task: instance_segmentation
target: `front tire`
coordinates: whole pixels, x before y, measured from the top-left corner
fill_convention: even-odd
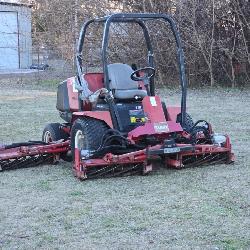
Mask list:
[[[81,150],[85,150],[90,151],[97,150],[100,146],[103,135],[108,128],[108,126],[102,121],[96,119],[85,117],[81,118],[78,118],[74,123],[71,130],[71,148],[73,159],[74,161],[75,142],[75,138],[77,134],[81,134]]]
[[[49,123],[51,124],[47,124],[43,131],[42,140],[43,141],[47,143],[49,143],[61,140],[68,140],[70,136],[61,129],[61,124],[59,123]],[[68,154],[70,153],[68,152],[64,153],[61,153],[59,157],[65,161],[70,162],[72,161],[72,156]]]

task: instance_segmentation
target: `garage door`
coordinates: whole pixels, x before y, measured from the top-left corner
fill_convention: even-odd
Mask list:
[[[19,59],[18,40],[18,25],[17,12],[0,12],[0,69],[15,69],[19,68]]]

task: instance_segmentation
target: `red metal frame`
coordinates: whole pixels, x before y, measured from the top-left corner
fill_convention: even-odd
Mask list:
[[[145,137],[151,135],[163,140],[168,138],[170,135],[170,133],[177,132],[175,133],[179,133],[183,131],[182,128],[179,123],[171,122],[173,121],[167,121],[169,122],[151,123],[147,123],[143,126],[140,126],[136,128],[128,133],[128,139],[135,143],[138,141],[139,141]]]
[[[52,143],[48,145],[40,145],[24,146],[7,149],[3,148],[5,147],[0,148],[0,161],[3,160],[7,160],[19,158],[27,156],[41,155],[44,154],[52,154],[57,155],[61,153],[66,152],[70,149],[70,141],[65,141],[67,142],[62,142]]]
[[[85,111],[81,112],[74,112],[73,115],[73,120],[74,122],[77,118],[86,116],[89,117],[104,121],[110,128],[113,128],[113,125],[110,113],[109,111]]]
[[[111,165],[120,165],[142,163],[145,167],[152,164],[149,162],[153,159],[157,159],[160,157],[154,156],[149,156],[148,151],[152,149],[158,149],[163,148],[161,144],[155,146],[149,147],[145,149],[136,151],[130,153],[119,155],[115,155],[111,153],[106,154],[103,158],[99,159],[94,159],[82,160],[81,158],[80,151],[77,147],[75,150],[75,154],[74,173],[78,178],[83,179],[87,178],[86,173],[88,168],[99,166],[101,167]],[[173,154],[175,155],[175,159],[167,157],[165,161],[165,167],[171,167],[179,169],[183,167],[182,159],[186,156],[195,156],[209,154],[227,153],[227,158],[225,163],[230,164],[228,163],[234,162],[235,158],[234,154],[231,151],[231,145],[229,137],[227,136],[225,147],[216,146],[207,144],[201,145],[196,145],[194,151],[185,151]],[[176,147],[182,147],[187,146],[187,144],[177,144]]]

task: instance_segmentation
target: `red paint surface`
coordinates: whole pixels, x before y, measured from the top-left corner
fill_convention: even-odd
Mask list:
[[[132,139],[133,140],[138,139],[144,136],[149,135],[165,135],[174,132],[182,132],[183,130],[179,123],[171,122],[173,121],[167,121],[169,122],[153,123],[146,123],[145,125],[141,126],[138,127],[128,133],[128,137]],[[155,128],[155,126],[161,126],[161,125],[165,126],[166,124],[167,129],[164,131],[157,131]]]
[[[104,88],[104,74],[102,73],[86,73],[84,76],[84,77],[88,84],[89,89],[93,92],[97,91],[99,89]]]
[[[68,94],[69,102],[70,111],[72,112],[80,110],[79,109],[79,100],[78,98],[79,94],[77,90],[77,92],[73,92],[73,83],[75,79],[75,77],[71,77],[73,78],[68,78],[67,81]]]
[[[180,112],[181,114],[181,108],[179,107],[167,107],[167,116],[169,121],[173,121],[176,122],[177,116]]]
[[[0,153],[0,160],[8,160],[22,157],[27,156],[32,156],[40,154],[57,154],[68,151],[70,146],[70,141],[65,141],[67,142],[57,143],[52,143],[48,145],[41,145],[25,146],[17,147],[9,149],[4,149],[4,147],[1,148]]]
[[[73,113],[74,119],[74,120],[78,118],[79,117],[85,116],[94,118],[100,120],[104,121],[110,128],[114,128],[113,127],[111,116],[109,111],[85,111],[81,112],[75,112]]]
[[[148,96],[144,97],[142,102],[143,108],[147,118],[150,120],[148,121],[152,123],[159,122],[166,122],[165,116],[163,110],[160,98],[159,96],[149,97],[151,96]],[[155,101],[155,105],[154,107],[154,102],[150,101],[150,98],[153,98]]]

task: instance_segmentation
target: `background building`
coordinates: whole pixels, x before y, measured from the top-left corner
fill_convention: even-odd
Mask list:
[[[6,2],[0,1],[0,69],[10,69],[29,68],[32,63],[32,47],[31,24],[31,5],[23,4],[15,2]]]

